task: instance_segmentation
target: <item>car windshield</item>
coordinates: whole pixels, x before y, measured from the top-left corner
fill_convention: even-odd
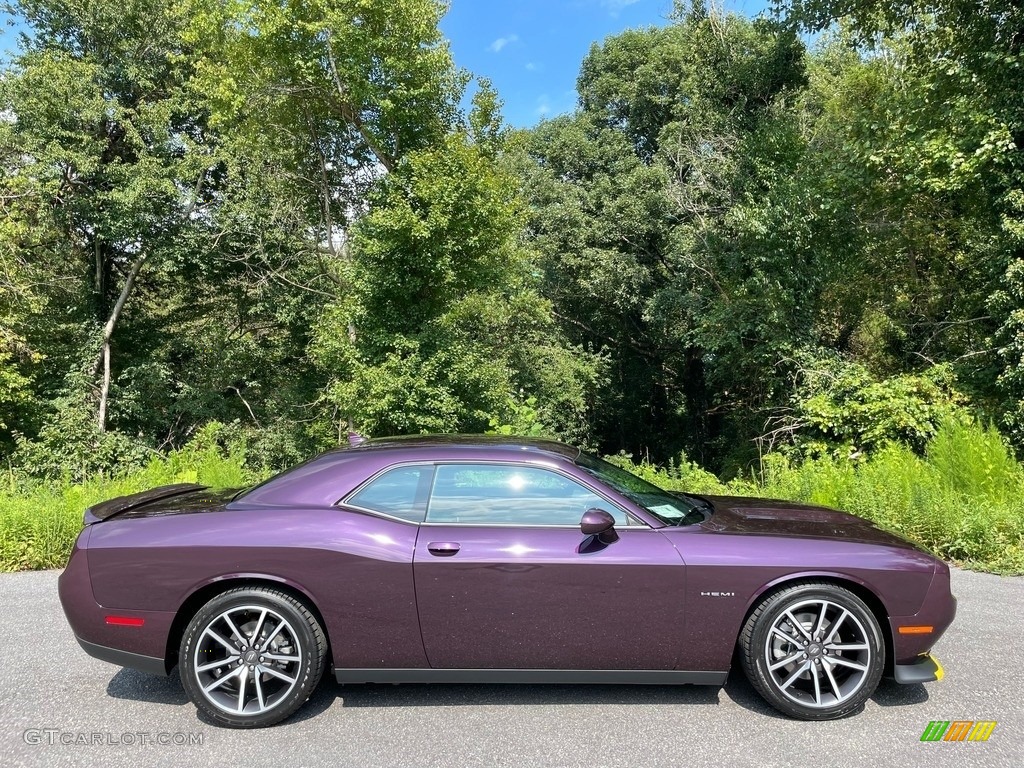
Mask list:
[[[575,463],[585,471],[632,501],[666,524],[673,526],[691,525],[702,522],[710,516],[712,509],[710,504],[701,498],[687,494],[666,491],[639,477],[609,462],[587,454],[580,454]]]

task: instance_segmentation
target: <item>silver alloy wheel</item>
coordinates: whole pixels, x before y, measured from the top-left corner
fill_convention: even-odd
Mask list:
[[[194,674],[203,696],[217,708],[229,714],[249,716],[262,714],[275,707],[289,695],[301,677],[301,657],[297,636],[293,628],[279,613],[264,606],[244,605],[228,609],[211,620],[202,631],[195,646]]]
[[[783,695],[801,706],[816,708],[833,707],[850,699],[862,688],[869,675],[873,660],[866,629],[854,613],[837,603],[823,599],[810,599],[791,605],[776,618],[767,635],[764,651],[768,676]]]

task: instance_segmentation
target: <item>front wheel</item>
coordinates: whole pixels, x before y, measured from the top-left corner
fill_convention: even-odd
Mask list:
[[[877,688],[885,665],[885,644],[877,619],[865,603],[851,592],[832,583],[799,584],[780,590],[767,598],[752,612],[740,635],[741,662],[751,683],[766,701],[781,712],[804,720],[824,720],[840,718],[858,710]]]
[[[318,621],[304,605],[289,594],[264,586],[229,590],[213,598],[197,612],[184,632],[179,653],[182,683],[189,697],[199,710],[220,725],[237,728],[253,728],[271,725],[289,716],[307,700],[319,681],[325,665],[326,639]]]

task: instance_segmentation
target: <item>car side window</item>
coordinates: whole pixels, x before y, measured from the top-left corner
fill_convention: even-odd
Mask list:
[[[628,526],[628,518],[624,512],[581,484],[558,473],[540,468],[509,465],[479,464],[452,464],[437,466],[426,518],[428,523],[577,526],[584,512],[591,508],[602,508],[613,515],[617,525]]]
[[[416,523],[422,522],[430,485],[433,467],[429,465],[415,465],[391,469],[378,476],[346,500],[347,504],[399,518]]]

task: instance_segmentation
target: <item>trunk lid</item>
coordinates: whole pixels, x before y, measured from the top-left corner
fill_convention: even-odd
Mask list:
[[[213,511],[223,508],[237,493],[237,489],[227,490],[214,490],[198,484],[185,483],[163,486],[137,493],[114,498],[91,506],[84,512],[84,525],[95,524],[115,517],[120,519]]]

